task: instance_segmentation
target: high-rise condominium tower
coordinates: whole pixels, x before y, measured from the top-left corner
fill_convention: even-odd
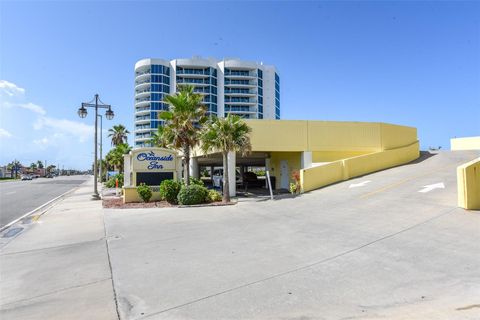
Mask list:
[[[135,126],[134,130],[135,138],[135,147],[148,146],[152,134],[162,124],[158,117],[158,113],[169,108],[163,101],[163,97],[176,91],[177,85],[188,84],[195,86],[195,91],[204,95],[203,102],[208,109],[208,114],[223,117],[230,113],[249,119],[280,119],[280,79],[274,66],[234,59],[217,60],[212,58],[204,58],[194,57],[190,59],[177,59],[169,61],[161,59],[145,59],[138,61],[135,65]]]

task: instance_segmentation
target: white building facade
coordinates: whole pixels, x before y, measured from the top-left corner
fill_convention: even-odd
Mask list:
[[[249,119],[280,119],[280,79],[274,66],[266,65],[260,63],[231,59],[218,60],[211,58],[203,58],[195,57],[191,59],[177,59],[169,61],[161,59],[145,59],[138,61],[135,65],[135,107],[134,147],[142,147],[149,146],[152,135],[162,123],[159,119],[158,113],[169,108],[163,101],[164,96],[175,93],[177,85],[188,84],[195,86],[195,91],[205,96],[203,102],[208,110],[208,114],[223,117],[230,113]]]

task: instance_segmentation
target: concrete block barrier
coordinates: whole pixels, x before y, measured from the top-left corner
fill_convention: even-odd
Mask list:
[[[458,206],[465,209],[474,210],[480,210],[480,157],[474,160],[457,167],[457,178],[458,200]]]

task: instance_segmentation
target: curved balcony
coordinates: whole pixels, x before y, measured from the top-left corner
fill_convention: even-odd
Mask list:
[[[136,101],[134,105],[135,105],[136,109],[138,107],[146,106],[150,104],[152,102],[149,100],[146,100],[142,101]]]

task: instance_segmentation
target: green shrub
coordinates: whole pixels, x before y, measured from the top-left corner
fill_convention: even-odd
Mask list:
[[[266,176],[266,174],[265,170],[259,170],[254,173],[258,176]]]
[[[290,185],[289,190],[291,194],[297,194],[297,184],[295,183],[290,183]]]
[[[193,184],[189,186],[183,186],[178,194],[178,203],[182,205],[192,205],[197,204],[204,203],[206,198],[208,194],[208,189],[203,186]]]
[[[190,177],[190,185],[195,185],[204,186],[204,182],[200,179],[194,178],[195,177]]]
[[[207,199],[206,197],[206,202],[217,202],[222,200],[222,196],[218,191],[214,190],[208,190]]]
[[[152,192],[151,188],[144,183],[142,183],[138,186],[137,187],[137,192],[141,199],[145,202],[149,202],[149,201],[152,196]]]
[[[172,204],[176,204],[177,202],[178,193],[180,192],[182,185],[182,183],[178,181],[170,180],[164,180],[160,185],[159,192],[160,190],[160,197],[168,202]]]
[[[122,174],[117,174],[109,178],[109,180],[105,182],[105,186],[108,188],[115,188],[115,182],[117,178],[118,180],[118,186],[119,188],[123,187],[124,183],[124,175]]]

